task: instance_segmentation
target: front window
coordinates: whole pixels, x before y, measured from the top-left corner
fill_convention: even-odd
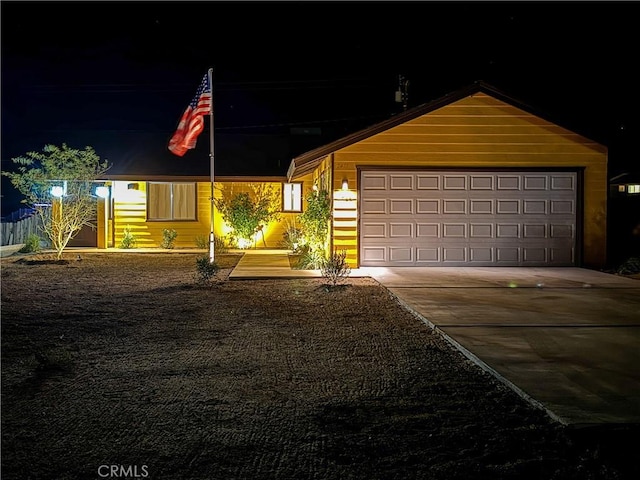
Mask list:
[[[283,205],[282,210],[285,212],[302,212],[302,183],[284,183],[283,186],[282,193]]]
[[[196,183],[162,182],[148,182],[147,209],[147,219],[153,221],[189,220],[196,221]]]

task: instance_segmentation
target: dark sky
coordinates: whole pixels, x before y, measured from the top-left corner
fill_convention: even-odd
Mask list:
[[[409,80],[409,107],[428,102],[480,79],[545,113],[554,120],[608,146],[612,174],[637,165],[637,153],[630,148],[639,137],[637,88],[640,83],[638,71],[638,2],[484,2],[480,1],[418,2],[320,2],[184,2],[41,2],[4,0],[0,3],[2,60],[2,170],[13,168],[12,158],[50,143],[82,148],[88,144],[113,165],[111,173],[208,173],[208,133],[199,136],[198,147],[183,157],[173,156],[165,146],[207,68],[214,68],[215,150],[216,174],[284,174],[292,156],[387,118],[400,109],[393,99],[400,73]],[[2,213],[17,207],[3,177]],[[310,134],[291,136],[292,129],[303,130]]]

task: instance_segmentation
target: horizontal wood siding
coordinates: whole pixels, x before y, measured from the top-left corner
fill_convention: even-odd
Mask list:
[[[162,241],[164,229],[175,229],[178,235],[175,240],[175,248],[193,248],[197,246],[196,238],[201,237],[207,242],[210,233],[211,186],[210,182],[197,182],[197,219],[193,221],[171,221],[165,222],[147,221],[146,214],[146,182],[133,180],[112,182],[119,187],[114,189],[114,223],[115,229],[114,246],[119,247],[122,241],[125,227],[129,227],[136,238],[136,246],[140,248],[158,248]],[[279,221],[270,223],[265,230],[264,242],[260,236],[257,243],[257,247],[279,248],[283,246],[283,236],[288,224],[294,224],[299,213],[289,213],[281,212]],[[214,234],[221,238],[227,237],[230,230],[217,208],[214,211]],[[250,192],[252,182],[216,182],[216,187],[225,184],[233,187],[233,193]],[[264,182],[276,187],[280,195],[282,186],[281,182]],[[138,190],[127,190],[126,185],[132,183],[138,183]],[[303,186],[306,191],[310,190],[312,184],[310,176]],[[221,198],[222,193],[220,189],[216,188],[214,194],[214,198]]]
[[[478,93],[334,152],[333,189],[340,190],[343,177],[348,180],[350,189],[357,191],[358,168],[422,167],[427,168],[553,168],[584,169],[583,237],[584,255],[583,262],[586,267],[604,267],[606,255],[607,151],[606,147],[483,93]],[[345,226],[338,229],[334,227],[334,245],[351,247],[358,238],[357,227],[350,229]],[[357,245],[353,245],[353,251],[357,253]]]

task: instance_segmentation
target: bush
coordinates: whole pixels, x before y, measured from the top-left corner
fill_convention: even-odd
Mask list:
[[[135,248],[136,244],[137,244],[137,240],[135,236],[131,231],[131,227],[127,225],[123,231],[123,237],[120,243],[120,248],[124,249],[128,249]]]
[[[640,257],[631,257],[621,264],[618,268],[616,272],[621,275],[625,275],[634,274],[640,273]]]
[[[160,247],[166,249],[174,249],[175,240],[178,234],[177,234],[176,230],[172,229],[163,229],[162,233],[163,237],[161,242]]]
[[[334,286],[348,278],[351,272],[351,269],[346,260],[346,250],[341,250],[343,251],[333,253],[330,257],[323,262],[321,269],[321,273],[324,278],[328,280],[331,285]]]
[[[196,248],[201,249],[208,249],[209,245],[209,241],[208,236],[202,235],[197,235],[195,238],[195,242]]]
[[[225,253],[228,251],[228,247],[224,239],[224,238],[214,235],[214,253]],[[195,243],[197,248],[202,249],[209,250],[209,235],[199,235],[195,237]]]
[[[36,234],[30,234],[25,241],[25,245],[18,251],[21,253],[32,253],[40,251],[40,246],[41,238]]]
[[[313,249],[308,245],[304,245],[298,249],[299,257],[296,264],[295,269],[299,269],[303,270],[310,269],[314,270],[316,269],[320,269],[326,260],[323,251],[320,249]]]
[[[204,256],[196,259],[196,283],[202,285],[209,286],[213,284],[217,279],[217,275],[220,269],[219,265],[215,261],[211,263],[208,256]]]
[[[305,240],[304,239],[302,230],[293,223],[287,222],[286,228],[283,234],[283,240],[281,246],[297,254],[302,248]]]

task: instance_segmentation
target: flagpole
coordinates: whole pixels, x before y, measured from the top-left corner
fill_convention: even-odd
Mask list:
[[[210,116],[210,167],[211,195],[210,199],[211,203],[210,210],[211,210],[210,217],[209,255],[209,259],[210,263],[214,263],[215,259],[214,238],[214,209],[215,205],[214,198],[214,122],[213,108],[214,110],[213,101],[213,68],[209,68],[208,73],[208,79],[211,90],[211,106],[209,114]]]

